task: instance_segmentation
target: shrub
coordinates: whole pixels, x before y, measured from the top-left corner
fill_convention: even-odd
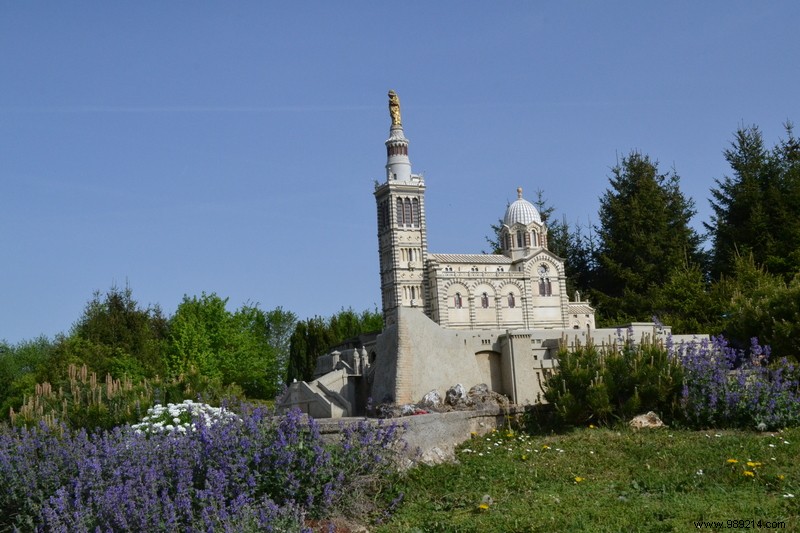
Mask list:
[[[223,408],[213,407],[207,404],[199,403],[185,399],[183,403],[177,404],[170,403],[165,406],[158,404],[148,409],[147,413],[140,423],[135,424],[131,427],[139,433],[148,433],[177,432],[181,433],[194,430],[197,420],[204,425],[213,425],[219,423],[238,421],[238,416]]]
[[[397,425],[372,427],[364,424],[345,430],[341,442],[325,445],[315,422],[294,411],[279,417],[263,409],[243,406],[240,418],[208,423],[200,416],[195,419],[193,432],[142,432],[128,425],[93,433],[72,430],[64,426],[0,429],[0,482],[5,489],[0,496],[0,529],[91,531],[165,531],[184,530],[269,531],[302,531],[305,517],[326,517],[341,511],[355,495],[365,490],[378,494],[392,466],[392,450],[397,440]]]
[[[572,351],[562,350],[559,355],[559,371],[547,380],[545,397],[554,407],[556,425],[584,425],[592,423],[607,424],[612,421],[629,418],[640,412],[654,410],[667,421],[695,428],[718,427],[734,427],[766,430],[800,425],[800,368],[785,358],[770,363],[770,347],[762,347],[754,337],[748,350],[732,348],[722,336],[675,345],[669,337],[664,346],[647,342],[634,345],[629,339],[607,346],[582,345]]]
[[[597,346],[593,344],[578,346],[572,351],[562,348],[559,354],[559,370],[546,381],[545,399],[555,406],[556,424],[567,425],[608,424],[617,420],[629,418],[644,411],[655,411],[668,420],[674,418],[678,407],[677,400],[682,384],[682,369],[668,354],[662,345],[645,340],[637,345],[629,336],[625,340],[621,336],[609,346]]]
[[[34,426],[43,421],[51,425],[62,422],[72,428],[99,429],[109,429],[122,424],[133,422],[141,418],[143,412],[155,403],[180,402],[187,398],[201,397],[204,401],[217,404],[227,400],[234,400],[242,395],[241,388],[235,385],[222,386],[221,381],[207,378],[192,369],[186,374],[166,382],[157,377],[150,379],[143,379],[135,384],[130,378],[115,379],[108,373],[104,382],[99,381],[95,372],[90,372],[86,365],[79,368],[70,364],[67,379],[55,386],[47,382],[36,384],[32,394],[26,397],[18,412],[10,408],[10,420],[12,424]]]

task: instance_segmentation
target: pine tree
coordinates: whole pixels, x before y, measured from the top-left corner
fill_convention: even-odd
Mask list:
[[[334,346],[350,338],[356,337],[362,334],[378,332],[383,328],[383,317],[377,309],[372,311],[366,310],[359,314],[352,309],[342,309],[336,314],[326,319],[318,316],[297,322],[290,339],[289,358],[287,369],[287,383],[297,380],[312,381],[318,356],[326,354]]]
[[[713,240],[711,272],[715,279],[733,272],[737,257],[752,254],[758,264],[764,265],[771,273],[783,275],[787,280],[800,270],[800,143],[794,138],[791,124],[786,124],[787,138],[769,151],[765,146],[758,126],[743,127],[736,132],[734,140],[724,154],[734,174],[716,180],[717,187],[711,190],[712,198],[710,202],[713,212],[710,224],[704,224]]]
[[[693,201],[684,197],[679,187],[679,177],[674,170],[666,174],[660,174],[656,163],[646,155],[633,152],[613,168],[609,179],[611,187],[602,197],[599,215],[597,265],[593,287],[593,296],[604,319],[611,322],[626,320],[650,320],[659,288],[673,270],[686,264],[702,264],[702,254],[699,248],[701,239],[689,224],[694,213]]]

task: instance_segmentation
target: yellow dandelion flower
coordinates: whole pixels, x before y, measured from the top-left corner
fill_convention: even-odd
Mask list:
[[[547,445],[543,445],[542,448],[544,450],[550,449],[550,446]]]
[[[514,436],[514,432],[510,430],[506,433],[506,437],[512,437]]]
[[[482,503],[478,505],[478,509],[483,512],[488,511],[489,507],[490,507],[489,504],[485,503]]]
[[[726,462],[730,464],[734,464],[738,463],[738,460],[732,458],[728,458]]]
[[[756,474],[752,471],[746,470],[742,474],[746,477],[754,477],[755,475]]]
[[[527,455],[522,455],[521,459],[524,461],[527,461],[528,457]]]
[[[755,462],[749,461],[746,463],[748,467],[754,468],[757,467],[762,466],[762,463],[758,462]]]
[[[590,428],[588,429],[595,429],[595,426],[592,424],[591,423],[588,427]]]
[[[576,476],[574,479],[576,483],[579,483],[584,481],[584,478],[582,477]]]
[[[785,478],[786,477],[782,474],[780,474],[776,477],[780,480],[784,480]]]

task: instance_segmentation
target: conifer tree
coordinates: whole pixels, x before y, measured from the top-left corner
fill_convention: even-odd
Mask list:
[[[734,140],[724,154],[733,171],[732,175],[716,181],[717,187],[711,190],[713,213],[710,224],[705,224],[713,242],[711,273],[715,279],[733,272],[737,257],[752,254],[758,264],[763,264],[771,273],[783,275],[787,281],[800,270],[800,144],[793,134],[791,124],[786,124],[787,139],[770,150],[765,147],[762,134],[757,126],[742,128],[736,132]]]
[[[312,381],[318,356],[326,354],[334,346],[348,339],[367,333],[381,332],[383,325],[383,317],[377,309],[372,311],[366,310],[359,314],[352,309],[342,309],[336,314],[326,319],[318,316],[297,322],[290,339],[289,358],[287,366],[287,383],[294,381]]]
[[[599,214],[597,264],[593,282],[593,296],[598,305],[602,319],[610,323],[631,320],[651,320],[658,291],[673,269],[689,264],[700,264],[703,256],[699,248],[701,239],[689,224],[694,213],[693,201],[684,197],[679,187],[679,177],[674,171],[664,174],[659,172],[657,164],[646,155],[634,151],[613,168],[609,179],[611,187],[603,195]]]

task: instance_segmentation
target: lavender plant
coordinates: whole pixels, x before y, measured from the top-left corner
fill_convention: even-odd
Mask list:
[[[555,414],[558,424],[582,425],[628,418],[642,411],[655,410],[670,422],[682,423],[690,427],[734,427],[766,430],[800,425],[800,369],[786,358],[771,362],[769,347],[761,346],[754,337],[748,350],[735,349],[722,337],[675,344],[669,337],[664,345],[645,342],[635,344],[620,334],[617,342],[601,348],[593,345],[579,346],[572,351],[562,350],[559,355],[559,371],[547,381],[546,399],[555,406]]]
[[[363,492],[365,483],[380,493],[379,483],[385,483],[392,466],[392,451],[398,439],[397,427],[361,425],[344,429],[341,442],[325,445],[315,422],[295,411],[279,417],[261,408],[245,407],[238,418],[227,417],[223,422],[197,417],[193,420],[194,431],[147,431],[129,426],[91,433],[42,424],[33,428],[5,428],[0,431],[0,483],[6,488],[0,496],[0,530],[73,531],[177,531],[303,531],[307,517],[323,518],[340,512],[353,496]]]
[[[685,371],[681,399],[685,423],[695,427],[732,427],[772,429],[798,425],[800,421],[800,383],[796,366],[784,358],[770,364],[770,349],[760,345],[757,338],[752,339],[749,351],[732,348],[724,337],[715,337],[709,340],[674,345],[668,341],[667,348],[671,356],[680,362]]]

